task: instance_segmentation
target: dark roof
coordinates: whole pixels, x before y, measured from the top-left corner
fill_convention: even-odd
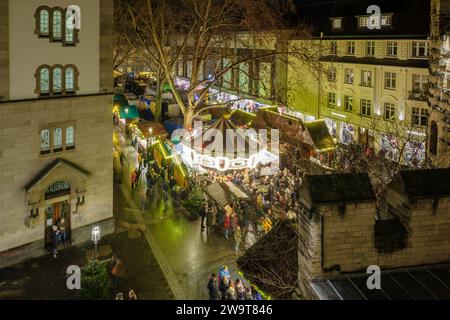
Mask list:
[[[400,171],[399,176],[401,180],[405,191],[410,201],[411,200],[425,198],[430,198],[450,196],[450,168],[444,169],[432,169]]]
[[[58,158],[54,160],[43,169],[25,186],[25,190],[28,191],[32,188],[59,164],[64,164],[69,166],[87,176],[91,174],[86,170],[79,166],[67,160],[60,158]]]
[[[450,265],[431,265],[414,268],[381,271],[381,290],[369,290],[366,285],[368,274],[351,274],[335,278],[328,278],[312,281],[311,286],[318,297],[322,300],[450,300]]]
[[[379,65],[390,66],[403,67],[424,68],[429,68],[429,63],[428,59],[421,60],[417,59],[401,60],[393,58],[378,58],[362,57],[364,58],[349,56],[325,56],[319,59],[322,61],[328,62],[343,63],[352,63],[370,65]]]
[[[313,205],[323,204],[338,203],[375,201],[376,199],[369,177],[366,173],[360,173],[356,174],[338,174],[322,175],[306,176],[306,187],[308,188]]]
[[[297,15],[298,21],[305,22],[312,25],[315,29],[315,33],[318,37],[322,31],[325,37],[335,37],[358,36],[366,38],[374,37],[375,38],[384,37],[389,38],[393,37],[400,38],[417,37],[426,38],[430,31],[430,1],[422,0],[297,0]],[[381,9],[381,13],[393,13],[393,24],[391,28],[383,28],[379,30],[359,29],[356,16],[363,15],[367,15],[367,8],[371,5],[378,5]],[[343,17],[342,29],[337,31],[331,29],[331,17]]]

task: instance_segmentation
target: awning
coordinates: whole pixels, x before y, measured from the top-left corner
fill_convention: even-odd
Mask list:
[[[334,144],[333,139],[329,132],[329,130],[324,120],[315,120],[317,121],[305,122],[304,124],[311,138],[314,143],[316,150],[323,151],[334,148]]]
[[[121,104],[119,107],[119,111],[120,119],[135,119],[140,117],[136,106],[134,105],[129,105]]]

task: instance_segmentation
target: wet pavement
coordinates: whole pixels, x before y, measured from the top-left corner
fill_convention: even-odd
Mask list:
[[[237,256],[234,251],[234,245],[232,240],[226,240],[223,234],[218,232],[207,235],[206,232],[201,232],[200,219],[191,221],[183,212],[175,201],[170,197],[166,205],[163,200],[161,186],[157,185],[153,188],[151,196],[147,201],[145,193],[145,174],[140,178],[137,190],[131,191],[130,175],[137,165],[137,155],[135,150],[117,129],[114,135],[114,141],[118,150],[124,153],[126,158],[125,164],[122,168],[117,156],[115,162],[116,171],[122,182],[116,182],[115,199],[121,199],[121,205],[114,208],[125,212],[122,216],[132,222],[140,225],[146,239],[160,265],[176,299],[208,299],[206,286],[212,271],[217,274],[221,265],[227,264],[234,275]],[[118,224],[125,223],[119,221]]]

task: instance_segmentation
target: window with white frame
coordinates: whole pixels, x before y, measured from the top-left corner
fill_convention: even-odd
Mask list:
[[[35,32],[39,38],[48,38],[52,42],[61,42],[65,46],[75,46],[78,41],[78,30],[71,28],[66,28],[65,24],[66,22],[66,9],[55,7],[51,8],[47,6],[42,6],[37,8],[35,14],[35,25],[36,23]]]
[[[385,26],[391,26],[392,24],[392,15],[382,15],[381,20],[381,26],[387,27]]]
[[[355,41],[348,41],[347,44],[347,55],[355,55]]]
[[[66,128],[66,133],[65,138],[66,142],[65,144],[66,150],[74,149],[74,127],[72,126],[70,126]]]
[[[50,131],[47,129],[43,129],[40,134],[41,138],[41,146],[40,148],[41,154],[46,154],[50,153]]]
[[[336,55],[337,53],[337,41],[331,41],[330,46],[330,52],[332,55]]]
[[[372,72],[368,70],[362,70],[361,73],[361,85],[364,86],[372,86]]]
[[[353,97],[351,96],[345,95],[344,98],[344,110],[350,112],[352,112],[353,108]]]
[[[341,29],[342,25],[342,18],[335,18],[331,19],[332,21],[332,29]]]
[[[395,41],[388,41],[387,44],[387,56],[394,57],[396,57],[398,52],[398,43]]]
[[[330,67],[328,70],[328,81],[333,82],[337,81],[336,80],[336,68],[334,67]]]
[[[385,75],[385,87],[386,89],[390,89],[392,90],[396,89],[396,73],[392,72],[386,72]]]
[[[344,78],[344,82],[347,84],[353,84],[354,75],[353,73],[353,69],[345,69]]]
[[[358,24],[360,28],[367,28],[369,25],[369,17],[365,16],[363,17],[359,17],[359,22]]]
[[[327,99],[327,106],[330,108],[335,108],[336,106],[336,93],[332,92],[328,92]]]
[[[412,124],[415,126],[424,126],[424,127],[428,126],[428,110],[425,108],[412,107]]]
[[[367,41],[366,44],[366,56],[375,56],[375,41]]]
[[[40,151],[42,155],[53,153],[61,152],[65,150],[71,150],[75,149],[75,130],[73,124],[50,124],[48,127],[41,129],[40,136],[41,142],[40,147]]]
[[[416,41],[412,42],[412,57],[415,58],[427,58],[428,56],[428,43],[425,41]]]
[[[371,116],[372,110],[372,101],[368,99],[362,99],[360,100],[361,108],[361,115],[366,116]]]
[[[62,139],[63,133],[62,128],[55,128],[53,134],[53,151],[55,152],[62,151]]]
[[[418,75],[414,74],[413,77],[413,83],[412,85],[413,93],[421,94],[422,95],[426,95],[428,92],[429,87],[429,83],[428,76],[426,75]]]
[[[395,104],[387,102],[385,103],[384,104],[384,119],[389,121],[393,121],[395,118],[396,109]]]
[[[56,94],[60,94],[62,91],[62,69],[59,67],[57,67],[53,69],[53,78],[52,76],[53,84],[53,93]]]
[[[45,94],[49,94],[50,90],[50,72],[49,68],[45,67],[42,67],[39,72],[39,82],[38,80],[40,94],[45,95]]]

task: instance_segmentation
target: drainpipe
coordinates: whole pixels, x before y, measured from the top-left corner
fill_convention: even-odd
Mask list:
[[[319,69],[318,86],[318,109],[317,116],[318,114],[318,119],[321,119],[321,114],[322,94],[322,63],[319,61]],[[320,59],[322,55],[322,46],[323,32],[320,33],[319,48],[319,59],[320,61]]]
[[[321,269],[323,272],[324,268],[324,216],[322,213],[321,218]]]

